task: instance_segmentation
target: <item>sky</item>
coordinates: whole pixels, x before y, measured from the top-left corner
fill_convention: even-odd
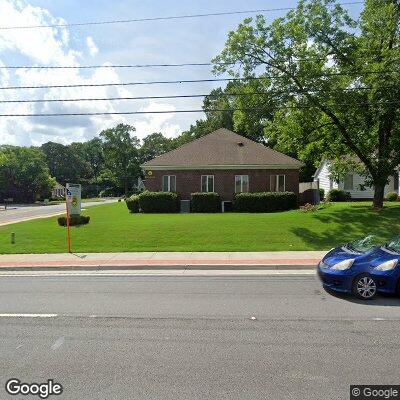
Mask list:
[[[56,28],[0,30],[0,66],[66,66],[208,62],[222,50],[229,31],[234,30],[247,15],[228,15],[202,18]],[[297,1],[289,0],[272,1],[250,0],[246,2],[235,0],[199,0],[195,1],[149,0],[0,0],[0,27],[13,26],[42,25],[207,13],[267,8],[295,7]],[[169,137],[176,137],[198,119],[204,117],[204,113],[172,114],[120,116],[0,117],[0,144],[35,146],[50,141],[66,144],[91,139],[102,131],[119,123],[128,123],[136,128],[136,136],[141,139],[154,132],[160,132]],[[163,80],[207,79],[213,77],[210,66],[125,69],[112,68],[94,69],[0,69],[0,86],[13,86],[108,83]],[[219,83],[192,83],[187,84],[110,87],[101,87],[0,90],[0,100],[114,97],[207,94]],[[203,98],[109,101],[57,103],[0,103],[0,114],[62,113],[85,112],[110,112],[197,109],[201,108]],[[266,13],[268,22],[283,15],[282,11]]]

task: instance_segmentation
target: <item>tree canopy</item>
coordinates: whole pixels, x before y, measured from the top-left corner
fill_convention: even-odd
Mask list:
[[[268,24],[263,16],[247,19],[234,31],[229,33],[225,48],[214,60],[216,73],[228,72],[232,75],[247,78],[260,78],[267,94],[274,101],[273,119],[266,119],[264,124],[267,140],[274,139],[282,150],[296,151],[303,160],[327,158],[334,161],[342,159],[344,155],[361,163],[363,172],[375,189],[374,206],[380,208],[383,203],[384,186],[400,162],[399,108],[400,104],[400,53],[399,30],[400,6],[398,1],[367,0],[359,19],[353,19],[341,5],[331,0],[299,1],[296,9]]]
[[[139,145],[139,141],[136,136],[131,135],[136,129],[132,126],[125,124],[118,124],[116,127],[105,130],[100,133],[100,138],[103,143],[105,162],[106,166],[119,182],[124,191],[125,195],[129,193],[138,177],[140,177],[139,158],[139,153],[138,149]]]
[[[31,202],[44,197],[49,197],[51,190],[56,183],[50,176],[49,170],[46,164],[44,154],[38,149],[3,145],[5,146],[0,146],[0,191],[1,201],[5,198],[12,198],[17,202]]]

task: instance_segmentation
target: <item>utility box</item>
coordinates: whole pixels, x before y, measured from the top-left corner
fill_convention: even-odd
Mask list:
[[[222,201],[221,204],[221,210],[223,213],[226,212],[232,212],[233,210],[233,205],[232,201]]]
[[[180,212],[183,213],[190,213],[190,200],[181,200],[180,203]]]

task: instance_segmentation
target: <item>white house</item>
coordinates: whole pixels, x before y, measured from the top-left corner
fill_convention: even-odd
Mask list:
[[[57,182],[54,188],[52,190],[51,196],[53,199],[60,198],[64,198],[65,196],[65,187]]]
[[[351,193],[351,198],[356,199],[372,199],[374,192],[372,187],[365,187],[365,191],[359,186],[365,184],[365,178],[361,176],[356,172],[348,174],[345,179],[338,182],[333,179],[330,172],[330,165],[329,161],[323,161],[317,170],[314,175],[314,182],[316,182],[319,188],[324,189],[325,195],[332,189],[340,189]],[[399,185],[400,179],[398,172],[395,176],[391,177],[389,183],[385,188],[385,195],[389,192],[396,192],[400,195]]]

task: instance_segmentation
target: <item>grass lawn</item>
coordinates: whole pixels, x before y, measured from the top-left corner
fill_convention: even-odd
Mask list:
[[[392,236],[400,234],[400,203],[387,203],[384,210],[378,213],[371,210],[371,202],[334,203],[319,211],[305,213],[298,210],[277,213],[261,214],[236,213],[214,214],[129,214],[125,202],[89,207],[83,214],[92,216],[90,225],[71,228],[73,252],[169,251],[266,251],[289,250],[325,250],[358,237],[371,233],[377,234],[383,242]],[[57,225],[56,217],[36,220],[0,227],[0,253],[53,253],[66,251],[66,229]],[[10,232],[16,232],[16,244],[10,245]]]

